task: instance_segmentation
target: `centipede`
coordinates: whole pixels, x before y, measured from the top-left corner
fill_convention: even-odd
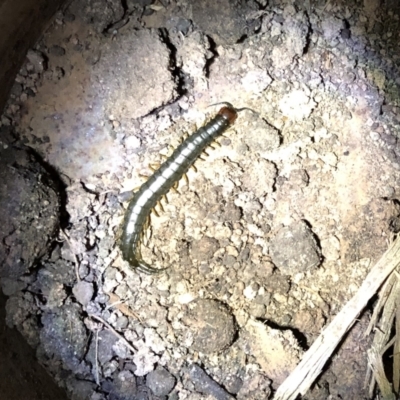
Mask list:
[[[129,264],[133,268],[140,272],[148,274],[158,274],[169,268],[154,268],[142,259],[141,250],[145,229],[149,226],[151,213],[160,201],[172,188],[176,188],[178,182],[206,149],[234,123],[237,118],[239,112],[248,108],[237,109],[227,102],[217,104],[223,104],[216,116],[181,143],[167,160],[162,163],[159,168],[135,193],[127,208],[122,225],[120,244],[122,256]]]

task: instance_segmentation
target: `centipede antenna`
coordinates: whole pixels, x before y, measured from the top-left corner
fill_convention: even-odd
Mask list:
[[[244,107],[236,109],[231,103],[227,102],[217,102],[219,103],[215,103],[208,106],[209,107],[220,105],[225,105],[233,109],[237,112],[245,111],[246,110],[250,111],[255,114],[259,115],[259,113],[252,109],[247,107]]]
[[[245,111],[246,110],[250,111],[258,116],[261,115],[258,112],[252,109],[247,107],[242,107],[244,108],[236,109],[237,112]]]
[[[208,106],[207,108],[219,105],[225,105],[229,107],[234,109],[234,107],[231,103],[227,102],[217,102],[219,103],[215,103]]]

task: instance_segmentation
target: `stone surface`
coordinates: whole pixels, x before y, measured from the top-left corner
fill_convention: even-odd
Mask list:
[[[152,371],[147,375],[146,380],[146,384],[151,390],[155,396],[167,396],[171,392],[175,385],[176,381],[175,377],[172,374],[162,367],[158,367],[153,371]]]
[[[236,330],[234,317],[222,303],[214,300],[199,300],[188,304],[187,315],[185,319],[185,323],[193,336],[193,343],[191,347],[195,350],[204,353],[211,353],[220,351],[230,345],[233,340]]]
[[[225,390],[216,382],[201,368],[198,365],[194,364],[189,367],[189,374],[191,379],[195,385],[196,389],[202,393],[209,395],[218,400],[232,400],[235,398]]]
[[[74,286],[72,290],[74,295],[79,303],[85,306],[89,303],[93,296],[94,292],[93,284],[83,281],[81,281],[74,285]]]
[[[279,230],[271,242],[270,252],[273,263],[279,268],[281,272],[287,275],[295,275],[296,273],[309,271],[315,268],[320,264],[321,260],[320,249],[309,226],[301,220]]]
[[[16,279],[23,274],[42,256],[46,253],[59,225],[59,209],[60,205],[58,193],[53,179],[42,166],[27,150],[10,147],[6,149],[0,147],[0,276]]]

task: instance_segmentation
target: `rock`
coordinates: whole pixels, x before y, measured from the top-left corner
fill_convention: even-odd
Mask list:
[[[159,357],[154,354],[150,349],[150,348],[145,345],[143,341],[140,341],[136,343],[138,350],[134,355],[132,359],[136,366],[135,375],[138,376],[144,376],[150,372],[154,370],[154,365],[159,361]]]
[[[77,301],[84,306],[86,306],[92,298],[94,293],[94,291],[93,284],[83,281],[79,281],[81,282],[76,283],[73,288],[72,291]]]
[[[103,330],[98,333],[97,354],[97,361],[102,365],[110,361],[113,357],[113,347],[118,339],[111,331],[107,330]],[[86,359],[95,367],[96,359],[96,335],[93,335],[91,342],[89,351],[86,357]]]
[[[51,54],[58,57],[64,56],[66,52],[64,48],[58,45],[54,45],[49,49],[50,53]]]
[[[231,44],[237,42],[244,34],[250,20],[245,17],[255,10],[253,3],[247,2],[239,3],[235,3],[228,0],[224,0],[217,2],[211,0],[195,1],[191,7],[192,13],[190,18],[197,25],[218,44]]]
[[[313,233],[305,222],[300,221],[292,224],[279,230],[276,236],[271,240],[270,247],[270,253],[272,261],[283,274],[292,275],[310,270],[317,267],[321,261],[321,252]]]
[[[108,27],[114,23],[122,19],[124,12],[123,4],[117,0],[104,1],[102,0],[84,0],[77,2],[73,2],[69,8],[69,12],[81,18],[86,22],[92,24],[97,32],[101,33]]]
[[[334,17],[329,17],[331,18],[324,18],[321,22],[321,27],[323,32],[323,36],[327,39],[330,40],[334,39],[338,37],[341,31],[344,26],[343,21],[338,18]]]
[[[178,51],[178,55],[182,64],[182,71],[187,74],[192,76],[195,81],[195,85],[198,84],[204,83],[206,63],[210,53],[209,50],[210,44],[208,38],[204,35],[202,35],[197,31],[187,37]]]
[[[67,388],[68,388],[72,395],[71,398],[73,400],[84,400],[91,399],[91,394],[95,391],[96,385],[92,382],[87,381],[85,380],[81,380],[73,378],[69,378],[66,383]]]
[[[163,353],[165,350],[165,345],[163,341],[159,335],[158,335],[156,330],[151,328],[145,328],[144,331],[145,341],[147,346],[153,351],[157,354]]]
[[[39,348],[41,353],[44,353],[48,358],[62,361],[65,369],[70,369],[75,370],[85,356],[87,341],[87,336],[85,327],[82,318],[80,307],[75,304],[66,304],[57,310],[57,313],[48,312],[43,314],[41,320],[43,327],[40,333],[41,344]]]
[[[298,89],[292,91],[287,94],[281,99],[279,103],[279,107],[282,113],[287,117],[292,120],[296,121],[300,121],[310,116],[312,111],[316,105],[316,103],[307,93],[302,90],[296,90]]]
[[[9,296],[11,296],[16,293],[22,290],[26,287],[27,283],[22,281],[17,280],[4,277],[0,282],[2,290],[4,295]]]
[[[203,238],[197,241],[193,241],[191,248],[191,257],[198,260],[207,259],[213,256],[213,255],[218,249],[219,245],[217,240],[206,236],[203,237]]]
[[[282,26],[283,30],[283,43],[280,45],[274,45],[271,56],[275,69],[285,68],[289,66],[294,58],[303,54],[307,44],[307,36],[310,30],[310,25],[305,14],[300,12],[288,18]]]
[[[241,77],[241,82],[245,90],[254,94],[255,93],[259,94],[268,88],[272,81],[272,79],[265,70],[258,69],[256,70],[251,70],[246,73],[242,79]]]
[[[197,365],[193,364],[189,369],[189,373],[190,377],[195,385],[196,389],[202,393],[209,395],[218,400],[232,400],[235,398],[232,396],[208,375],[207,375],[205,371]]]
[[[213,300],[201,300],[191,302],[188,306],[188,310],[187,315],[184,321],[193,337],[192,349],[207,354],[220,351],[229,346],[232,342],[236,333],[236,329],[234,317],[224,305],[223,303]]]
[[[41,257],[46,253],[49,244],[53,239],[59,223],[59,210],[60,204],[56,184],[39,162],[28,152],[28,151],[10,147],[6,149],[0,148],[0,277],[7,277],[16,279],[23,274]]]
[[[168,371],[162,367],[157,367],[157,369],[149,373],[146,377],[146,384],[151,390],[155,396],[166,396],[171,392],[175,385],[176,380],[174,376]]]
[[[275,165],[271,162],[267,161],[263,159],[260,159],[252,164],[251,170],[245,172],[241,179],[243,187],[247,190],[254,192],[255,196],[258,198],[268,193],[272,193],[277,171]]]
[[[248,146],[251,151],[256,152],[266,152],[276,150],[280,145],[280,139],[279,132],[273,127],[260,118],[254,118],[251,122],[250,128],[246,127],[245,133],[244,131],[242,135],[243,137],[243,142]]]
[[[108,79],[105,89],[105,102],[108,108],[107,113],[113,116],[114,120],[120,121],[126,118],[138,118],[174,100],[176,96],[176,84],[169,69],[170,61],[170,54],[168,48],[162,41],[159,34],[155,31],[149,30],[142,30],[138,31],[129,31],[124,34],[120,33],[117,41],[106,43],[101,51],[101,59],[93,67],[94,74],[99,80]],[[114,64],[118,58],[118,67]],[[135,53],[135,57],[130,56]]]
[[[129,371],[124,371],[120,372],[116,375],[115,380],[115,385],[112,390],[110,394],[110,399],[137,400],[136,393],[137,395],[136,377]]]
[[[298,363],[303,353],[296,338],[290,330],[283,331],[271,328],[260,322],[249,319],[242,334],[242,338],[251,349],[251,353],[255,358],[267,376],[273,380],[275,386],[281,384]]]

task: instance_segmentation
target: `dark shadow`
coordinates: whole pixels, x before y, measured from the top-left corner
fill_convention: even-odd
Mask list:
[[[35,351],[27,343],[25,338],[14,328],[12,329],[7,327],[5,322],[6,314],[5,310],[6,298],[0,291],[0,377],[0,388],[1,398],[5,400],[20,400],[24,399],[35,400],[67,400],[66,394],[59,388],[51,377],[39,363],[36,358]]]

